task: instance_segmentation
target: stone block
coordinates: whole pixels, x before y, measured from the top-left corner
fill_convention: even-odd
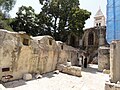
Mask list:
[[[105,85],[105,90],[120,90],[120,84],[110,83],[111,82],[106,82]]]
[[[58,65],[57,69],[64,73],[66,73],[74,76],[78,76],[78,77],[82,76],[81,73],[81,67],[73,66],[66,66],[62,64]]]
[[[28,73],[23,75],[23,80],[27,80],[25,81],[30,80],[32,79],[32,75]]]

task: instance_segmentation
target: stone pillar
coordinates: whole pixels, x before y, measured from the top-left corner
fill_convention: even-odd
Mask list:
[[[110,46],[110,79],[111,77],[110,81],[114,83],[117,83],[115,82],[120,81],[120,41],[116,40],[114,42],[113,40]]]
[[[101,46],[100,48],[99,46],[98,53],[98,69],[99,71],[103,71],[105,69],[109,70],[110,68],[110,57],[109,59],[110,55],[109,57],[110,53],[109,55],[110,48],[108,47]]]
[[[105,45],[105,41],[104,36],[101,30],[102,30],[104,29],[100,28],[100,32],[99,39],[99,46],[101,46]]]

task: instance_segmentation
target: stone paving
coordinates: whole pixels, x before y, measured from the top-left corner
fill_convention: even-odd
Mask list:
[[[87,68],[82,69],[82,77],[78,77],[65,74],[61,73],[57,74],[49,73],[45,75],[44,76],[43,78],[39,79],[37,79],[25,82],[26,81],[21,80],[17,81],[9,82],[4,85],[5,86],[7,90],[104,90],[105,82],[109,80],[109,76],[108,74],[104,74],[100,72],[98,72],[97,67],[97,65],[89,65],[89,67]]]

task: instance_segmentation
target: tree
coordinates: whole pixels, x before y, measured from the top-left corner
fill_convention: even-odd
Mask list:
[[[79,4],[79,0],[40,0],[40,4],[41,3],[43,4],[42,13],[44,13],[47,17],[51,18],[52,27],[51,28],[51,32],[53,36],[56,40],[66,41],[70,35],[79,36],[79,37],[81,36],[83,32],[83,28],[85,23],[85,19],[86,21],[90,16],[90,12],[89,12],[86,10],[80,9]]]
[[[36,30],[35,32],[36,28],[35,30],[36,24],[33,22],[35,22],[35,18],[36,18],[34,10],[31,6],[27,7],[26,6],[22,6],[21,8],[20,6],[18,13],[17,11],[17,16],[11,24],[11,28],[12,27],[14,31],[18,32],[19,31],[24,31],[29,34],[34,36],[35,34],[36,36]]]
[[[3,11],[8,12],[12,9],[15,4],[16,0],[0,0],[0,11]]]
[[[64,42],[68,40],[68,37],[77,36],[77,37],[81,37],[83,32],[83,28],[86,20],[90,17],[90,12],[89,12],[86,10],[80,9],[79,4],[79,0],[40,0],[43,5],[42,10],[39,14],[35,14],[33,9],[31,8],[33,7],[28,7],[22,6],[19,10],[16,17],[14,22],[11,24],[13,29],[16,31],[25,31],[25,32],[34,36],[41,35],[45,35],[47,34],[52,36],[56,39],[54,40],[60,40]]]
[[[1,11],[0,14],[0,29],[5,29],[11,31],[13,31],[10,25],[10,24],[12,21],[13,20],[9,18],[5,18],[3,13]]]
[[[0,28],[3,29],[4,29],[8,30],[13,31],[11,27],[10,26],[11,21],[12,23],[12,19],[10,17],[8,13],[12,8],[15,4],[16,0],[0,0]]]
[[[45,13],[44,13],[40,12],[42,13],[36,15],[35,21],[36,27],[37,30],[36,35],[51,35],[52,37],[51,29],[52,27],[51,18],[45,15]]]

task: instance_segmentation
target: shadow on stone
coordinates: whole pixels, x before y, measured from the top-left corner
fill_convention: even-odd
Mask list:
[[[26,81],[22,80],[15,80],[17,81],[7,82],[2,85],[6,87],[4,88],[12,88],[24,85],[26,85]]]

